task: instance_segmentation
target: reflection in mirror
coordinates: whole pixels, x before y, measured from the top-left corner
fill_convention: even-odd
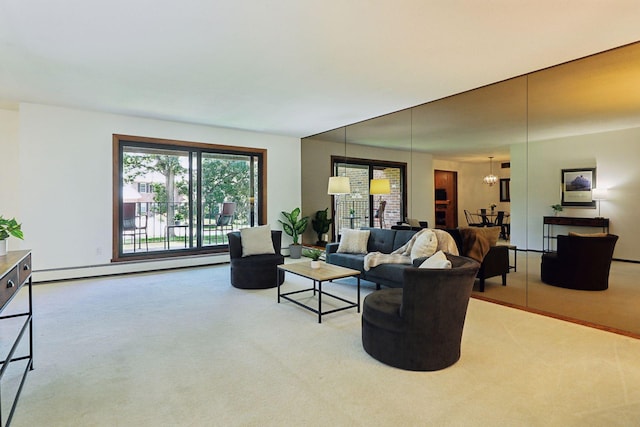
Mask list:
[[[332,162],[333,157],[343,158],[346,154],[345,135],[346,128],[342,127],[302,139],[301,156],[302,177],[301,206],[302,214],[314,219],[317,211],[328,210],[329,217],[333,219],[331,206],[332,198],[327,191],[329,177],[333,175]],[[315,244],[318,240],[318,236],[311,225],[302,236],[302,243],[307,244]],[[333,226],[328,233],[327,240],[335,240],[335,231]]]
[[[362,178],[363,184],[368,186],[362,191],[362,197],[370,199],[371,205],[370,215],[371,219],[366,225],[388,228],[410,216],[411,188],[410,182],[411,172],[410,162],[411,158],[411,110],[403,110],[397,112],[351,125],[347,127],[350,163],[364,168],[369,175]],[[390,183],[390,193],[377,195],[369,197],[369,179],[388,179]]]
[[[583,321],[640,334],[640,290],[635,279],[640,273],[640,231],[637,226],[637,216],[640,206],[637,189],[640,182],[640,173],[636,162],[640,155],[640,92],[637,87],[640,76],[640,44],[637,43],[534,73],[529,76],[529,143],[528,148],[529,210],[528,242],[531,250],[545,251],[542,235],[549,234],[551,239],[571,232],[592,233],[606,231],[619,236],[610,267],[608,289],[601,291],[574,290],[547,284],[541,281],[541,254],[530,257],[529,284],[529,307]],[[543,226],[543,216],[553,216],[550,206],[561,201],[561,170],[572,168],[597,168],[597,187],[608,189],[606,201],[601,201],[601,214],[594,208],[564,207],[560,217],[575,218],[591,218],[602,216],[609,219],[609,230],[599,227],[571,227],[559,225]],[[630,260],[634,263],[615,260]]]
[[[518,77],[415,107],[413,117],[413,156],[428,154],[433,158],[432,167],[438,179],[435,190],[441,190],[430,199],[446,190],[447,197],[444,201],[438,200],[433,208],[439,219],[434,224],[438,227],[447,228],[489,223],[500,236],[496,244],[513,247],[505,251],[509,264],[505,267],[488,268],[483,293],[479,281],[474,288],[474,295],[493,300],[524,306],[526,302],[526,266],[521,256],[521,269],[509,269],[508,265],[514,266],[517,259],[516,249],[525,249],[526,195],[524,191],[512,191],[511,200],[500,200],[500,185],[486,185],[482,179],[490,170],[489,157],[494,157],[493,173],[501,179],[510,179],[516,188],[526,188],[525,164],[511,161],[513,155],[517,160],[526,154],[526,77]],[[455,180],[455,186],[446,188],[440,177],[448,175]],[[478,215],[478,222],[473,219],[482,208],[487,214],[483,217]],[[451,211],[455,217],[453,224],[447,218]],[[510,226],[511,233],[501,232]],[[499,211],[504,212],[497,224]],[[502,286],[504,273],[506,286]]]
[[[634,225],[640,205],[637,189],[640,182],[640,170],[634,163],[640,155],[640,92],[635,89],[640,78],[640,43],[610,51],[348,126],[349,157],[394,159],[408,163],[408,216],[428,219],[430,226],[435,225],[436,197],[434,171],[455,172],[457,179],[457,222],[459,226],[468,225],[464,211],[475,212],[496,205],[496,209],[509,213],[509,239],[500,241],[519,250],[509,250],[510,267],[505,286],[501,286],[501,277],[488,278],[483,293],[476,288],[473,295],[605,327],[640,334],[640,314],[634,309],[640,301],[640,289],[630,283],[640,272],[640,229]],[[543,284],[539,275],[543,246],[543,216],[554,216],[550,206],[561,202],[561,169],[597,168],[598,186],[608,188],[607,199],[600,202],[601,215],[610,219],[609,232],[620,236],[615,248],[608,289],[604,291],[577,291]],[[323,187],[331,171],[329,156],[340,154],[336,130],[302,140],[303,174],[303,206],[330,205],[320,189],[314,193],[312,182],[317,179]],[[494,156],[494,174],[504,180],[509,179],[509,198],[500,197],[500,185],[488,186],[481,181],[489,168],[488,156]],[[562,216],[594,218],[597,214],[594,209],[564,208]],[[565,234],[572,230],[554,225],[554,234]]]

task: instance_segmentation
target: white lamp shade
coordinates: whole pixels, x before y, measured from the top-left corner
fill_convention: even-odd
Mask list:
[[[608,189],[606,188],[594,188],[592,191],[592,199],[595,200],[606,200],[607,198],[608,193]]]
[[[329,195],[348,194],[351,193],[349,177],[343,176],[334,176],[329,178],[328,187],[327,191]]]
[[[374,195],[383,194],[390,194],[391,192],[390,181],[387,179],[372,179],[370,182],[370,194]]]

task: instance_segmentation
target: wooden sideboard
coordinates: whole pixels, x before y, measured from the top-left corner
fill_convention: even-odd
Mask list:
[[[554,216],[545,216],[543,219],[543,252],[549,252],[553,251],[553,247],[552,243],[556,240],[557,235],[554,231],[553,226],[582,227],[600,228],[603,232],[608,233],[609,225],[609,218],[570,217]]]
[[[15,330],[15,334],[10,337],[3,334],[2,339],[3,345],[0,362],[0,388],[4,376],[11,364],[21,361],[27,362],[16,390],[14,398],[0,401],[0,427],[9,426],[13,417],[17,403],[28,373],[33,369],[33,327],[31,251],[11,251],[0,257],[0,322],[6,322],[11,324],[10,331]],[[23,308],[19,304],[14,310],[12,302],[21,289],[23,289],[25,284],[28,291],[28,308]],[[25,336],[28,336],[28,355],[17,355],[19,346]],[[2,406],[2,402],[11,402],[11,407],[6,418]],[[7,353],[5,354],[5,344]]]

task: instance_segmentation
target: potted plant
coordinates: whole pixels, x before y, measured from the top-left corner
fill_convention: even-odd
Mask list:
[[[554,215],[556,216],[561,212],[563,211],[563,206],[560,204],[553,204],[555,205],[551,205],[551,207],[554,211]]]
[[[174,224],[177,225],[181,225],[181,222],[185,219],[184,214],[183,214],[180,212],[176,212],[174,215]]]
[[[312,259],[311,264],[311,268],[319,268],[320,264],[319,260],[323,253],[324,252],[318,249],[309,249],[302,252],[304,256]]]
[[[278,220],[282,225],[285,232],[287,234],[293,238],[293,243],[289,246],[290,250],[290,257],[297,260],[301,255],[302,247],[299,243],[299,236],[306,230],[308,223],[309,216],[298,218],[300,214],[300,208],[296,208],[290,212],[282,211],[281,213],[285,220],[286,221]]]
[[[490,206],[491,212],[493,213],[495,209],[498,206],[494,203],[493,202]]]
[[[324,210],[318,210],[315,215],[315,219],[312,220],[312,226],[318,237],[318,242],[317,240],[316,245],[325,247],[327,242],[328,237],[327,234],[332,223],[333,222],[331,218],[328,218],[328,207]]]
[[[18,223],[15,218],[10,219],[6,219],[0,215],[0,256],[6,255],[8,250],[8,240],[6,240],[11,236],[21,239],[25,238],[21,229],[21,224]]]

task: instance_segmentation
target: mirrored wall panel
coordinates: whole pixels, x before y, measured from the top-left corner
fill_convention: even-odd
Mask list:
[[[331,159],[341,156],[346,160],[387,160],[407,164],[405,216],[426,221],[431,228],[465,227],[479,222],[495,227],[501,211],[500,237],[497,244],[508,247],[510,268],[503,286],[502,275],[486,278],[483,293],[477,282],[474,296],[632,334],[640,334],[640,313],[635,309],[640,301],[640,287],[633,282],[640,273],[640,232],[634,221],[640,208],[640,169],[634,164],[640,155],[640,44],[636,43],[609,51],[303,139],[302,144],[303,210],[308,214],[331,205],[332,201],[326,190],[327,178],[335,173]],[[569,251],[575,259],[593,257],[581,273],[566,273],[561,258],[566,238],[570,234],[589,234],[593,240],[610,233],[618,237],[611,253],[583,245]],[[556,278],[543,277],[543,258],[563,274],[589,278],[606,269],[606,289],[588,291],[590,280],[580,279],[584,284],[559,286]],[[494,176],[495,184],[487,184],[485,177]],[[598,245],[599,240],[586,242]]]
[[[635,44],[529,74],[528,197],[529,286],[528,305],[532,308],[608,327],[640,334],[640,287],[637,280],[640,270],[640,230],[637,225],[637,214],[639,207],[640,169],[637,165],[640,153],[640,44]],[[618,237],[609,241],[598,234],[611,234]],[[562,210],[555,214],[552,205],[560,205]],[[569,234],[591,235],[590,240]],[[612,247],[614,261],[610,263]]]

